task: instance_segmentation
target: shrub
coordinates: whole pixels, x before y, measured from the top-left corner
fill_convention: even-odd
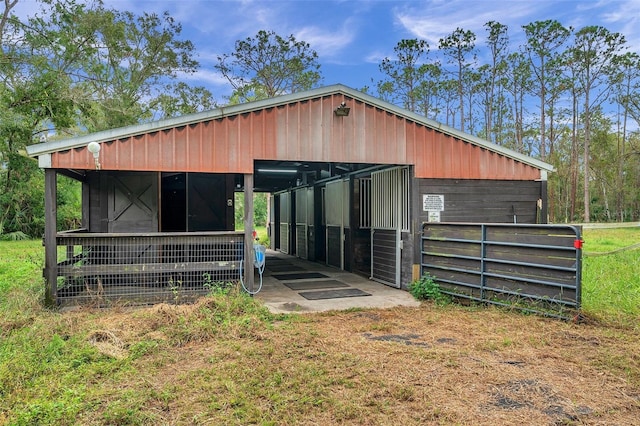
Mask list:
[[[440,305],[448,304],[451,300],[450,296],[443,293],[442,292],[439,285],[432,276],[427,273],[420,278],[409,285],[409,291],[417,300],[425,300],[429,299]]]

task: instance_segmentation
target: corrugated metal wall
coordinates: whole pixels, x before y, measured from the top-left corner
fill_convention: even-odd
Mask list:
[[[342,94],[334,94],[188,125],[148,133],[119,140],[103,142],[100,157],[101,168],[107,170],[178,171],[187,172],[252,173],[254,160],[284,160],[409,165],[415,165],[415,176],[420,178],[499,179],[530,180],[540,179],[540,170],[505,156],[449,136],[374,106],[349,98]],[[52,153],[52,168],[95,169],[93,158],[85,147]],[[345,117],[335,116],[334,111],[344,100],[351,109],[350,115]]]

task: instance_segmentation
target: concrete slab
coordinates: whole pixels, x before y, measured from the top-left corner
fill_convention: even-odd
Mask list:
[[[415,300],[411,294],[406,291],[393,288],[358,275],[347,272],[318,263],[307,261],[277,252],[268,250],[267,255],[266,269],[263,278],[263,288],[255,297],[264,302],[271,312],[278,313],[291,313],[318,312],[334,310],[344,310],[360,308],[389,308],[397,306],[419,306],[420,302]],[[269,260],[270,256],[275,256],[274,265],[280,261],[285,260],[305,271],[322,273],[331,279],[339,281],[361,290],[372,295],[365,297],[350,297],[334,299],[308,300],[301,296],[298,292],[287,287],[271,275],[281,273],[283,271],[273,272],[269,270]],[[256,286],[260,280],[256,274]]]

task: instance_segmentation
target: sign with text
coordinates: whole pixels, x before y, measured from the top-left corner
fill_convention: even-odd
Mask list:
[[[423,194],[423,211],[435,211],[440,212],[444,211],[444,195],[428,194]]]

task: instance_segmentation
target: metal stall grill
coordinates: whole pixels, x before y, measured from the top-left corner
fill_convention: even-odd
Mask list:
[[[308,259],[308,229],[309,225],[308,216],[308,188],[295,190],[295,201],[296,207],[295,211],[296,239],[296,255],[303,259]]]
[[[289,254],[290,250],[290,237],[291,215],[291,194],[286,192],[279,194],[280,202],[280,220],[279,224],[280,242],[280,251],[285,254]]]
[[[579,309],[581,301],[581,286],[582,244],[580,228],[575,226],[551,225],[467,224],[425,223],[423,227],[422,240],[422,273],[428,273],[434,276],[444,293],[477,301],[510,306],[554,316],[566,317],[567,311]]]
[[[61,305],[94,303],[101,305],[121,302],[128,304],[147,304],[163,302],[180,303],[192,300],[209,292],[217,287],[225,286],[239,281],[240,262],[243,257],[244,234],[236,232],[126,234],[77,233],[57,233],[57,303]]]
[[[333,182],[327,183],[325,195],[326,240],[326,264],[342,269],[344,268],[344,234],[345,228],[349,226],[349,216],[348,212],[349,200],[349,180],[339,180]]]
[[[360,216],[360,229],[371,229],[371,205],[372,207],[371,198],[371,178],[360,178],[359,182],[360,188],[359,194],[360,198],[360,204],[359,202],[360,210],[359,212]]]
[[[401,288],[401,232],[410,232],[410,216],[409,169],[405,167],[398,167],[390,169],[371,173],[371,255],[372,261],[371,278],[375,280],[397,288]]]

